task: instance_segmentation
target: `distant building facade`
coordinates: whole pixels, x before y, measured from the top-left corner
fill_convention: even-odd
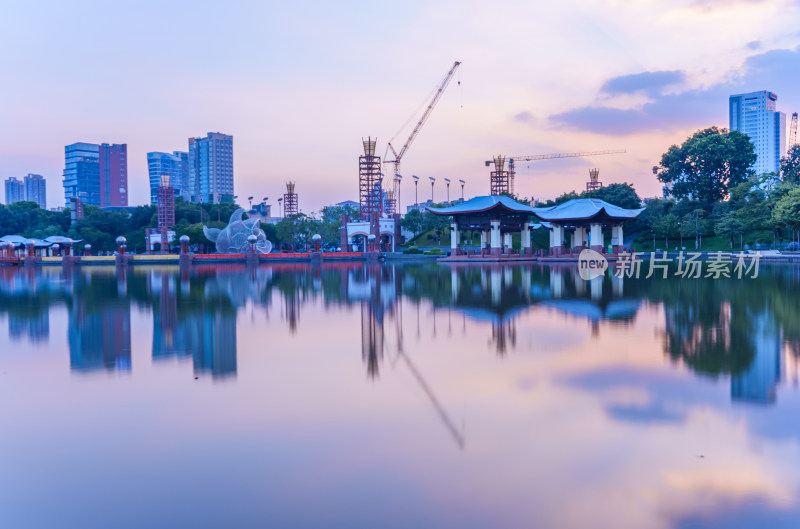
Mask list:
[[[68,207],[72,198],[76,197],[83,203],[103,207],[128,207],[127,164],[127,144],[101,144],[77,143],[65,146],[65,167],[63,175],[65,201]]]
[[[24,178],[25,200],[37,203],[41,209],[45,210],[47,209],[46,196],[46,180],[41,175],[28,173]]]
[[[25,200],[25,196],[24,183],[15,177],[11,177],[5,180],[5,192],[6,204],[11,204]]]
[[[189,183],[189,152],[175,151],[171,154],[162,152],[155,152],[147,153],[148,168],[151,196],[151,205],[157,205],[158,199],[158,190],[162,183],[161,177],[167,174],[170,178],[170,187],[174,189],[176,197],[181,197],[186,201],[190,201],[192,195]]]
[[[738,131],[748,135],[755,148],[757,159],[753,167],[757,175],[772,172],[778,173],[780,169],[780,158],[786,154],[786,114],[776,110],[777,94],[769,91],[758,91],[749,93],[733,95],[729,96],[729,129]]]
[[[217,203],[221,201],[232,201],[234,192],[234,180],[232,147],[233,139],[230,135],[209,132],[205,138],[192,138],[188,139],[189,147],[188,157],[189,169],[189,183],[193,202],[200,203]]]

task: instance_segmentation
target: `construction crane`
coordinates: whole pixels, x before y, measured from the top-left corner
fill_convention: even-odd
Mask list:
[[[789,141],[787,146],[787,150],[797,145],[798,120],[798,113],[796,112],[792,114],[789,135]]]
[[[400,164],[403,157],[425,123],[461,63],[456,60],[436,89],[432,98],[422,116],[417,123],[403,146],[398,153],[389,140],[383,163],[390,163],[394,164],[394,194],[398,209],[400,204]],[[393,153],[394,159],[388,161],[387,156],[389,149]]]
[[[538,161],[552,159],[580,157],[626,153],[625,149],[610,150],[545,154],[508,157],[501,155],[494,157],[493,160],[485,161],[485,166],[488,167],[494,164],[495,170],[490,173],[490,195],[499,195],[505,192],[514,194],[515,166],[515,162],[532,161]],[[508,171],[505,170],[506,159],[508,162]]]

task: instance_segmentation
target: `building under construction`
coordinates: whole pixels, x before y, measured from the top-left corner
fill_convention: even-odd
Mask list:
[[[283,195],[284,216],[289,217],[299,213],[298,195],[295,191],[295,182],[286,182],[287,192]]]
[[[364,155],[359,156],[359,198],[360,220],[378,219],[383,209],[383,198],[381,164],[381,157],[375,156],[376,140],[370,137],[366,140],[362,140],[364,152]]]
[[[490,195],[496,196],[511,193],[510,176],[510,171],[505,171],[505,162],[506,158],[503,156],[496,156],[493,160],[495,170],[490,172]]]
[[[595,168],[589,170],[590,176],[590,180],[586,184],[586,191],[594,191],[602,188],[602,182],[599,181],[599,169]]]

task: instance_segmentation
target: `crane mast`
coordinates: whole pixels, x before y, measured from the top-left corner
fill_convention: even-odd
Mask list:
[[[396,213],[399,207],[400,187],[400,163],[404,155],[414,140],[432,112],[451,80],[461,63],[456,60],[452,66],[438,86],[432,99],[399,152],[395,150],[390,141],[387,148],[391,150],[394,155],[394,160],[386,160],[382,163],[390,163],[394,164],[394,200],[397,205],[394,212]]]

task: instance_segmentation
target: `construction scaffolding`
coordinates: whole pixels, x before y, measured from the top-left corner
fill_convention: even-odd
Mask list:
[[[170,184],[170,175],[161,175],[161,185],[157,191],[157,212],[158,230],[164,238],[168,229],[172,228],[175,224],[175,190]]]
[[[503,194],[507,194],[511,192],[510,183],[510,171],[504,170],[506,157],[502,156],[496,156],[493,160],[495,170],[490,172],[490,195],[497,196]]]
[[[599,169],[594,168],[589,170],[590,176],[590,180],[586,184],[586,191],[594,191],[602,188],[602,182],[598,181],[599,175]]]
[[[295,191],[295,182],[286,182],[287,193],[284,194],[283,198],[284,216],[289,217],[299,213],[298,195]]]
[[[381,164],[381,158],[375,155],[376,141],[370,137],[366,140],[362,140],[365,155],[359,156],[359,202],[360,216],[361,220],[370,220],[379,218],[383,209],[383,198]]]

